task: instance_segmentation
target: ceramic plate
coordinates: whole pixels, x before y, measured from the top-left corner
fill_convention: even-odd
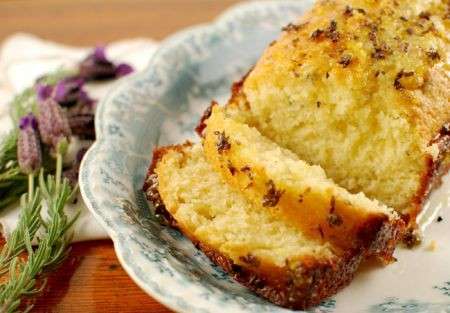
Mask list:
[[[114,241],[116,252],[124,268],[139,286],[159,301],[177,312],[288,312],[256,296],[230,279],[223,271],[215,266],[177,231],[163,225],[153,214],[141,191],[145,174],[151,158],[151,151],[154,146],[181,142],[186,139],[195,139],[193,129],[203,111],[213,98],[223,103],[228,97],[230,84],[241,77],[256,61],[266,46],[279,35],[281,27],[294,20],[311,6],[311,1],[265,1],[245,3],[228,11],[212,24],[189,29],[173,36],[161,44],[161,48],[144,72],[134,76],[117,86],[99,106],[96,123],[98,140],[83,161],[80,178],[81,191],[88,207],[105,228]],[[353,283],[332,299],[325,301],[310,312],[450,312],[450,215],[448,211],[450,180],[446,176],[443,186],[433,196],[428,204],[429,210],[421,217],[423,229],[427,226],[423,245],[413,251],[399,250],[396,254],[398,262],[385,268],[364,266]],[[443,221],[437,222],[437,214],[443,217]]]

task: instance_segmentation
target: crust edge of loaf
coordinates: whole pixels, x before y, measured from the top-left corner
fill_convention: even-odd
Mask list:
[[[428,144],[430,145],[437,144],[439,152],[436,158],[434,158],[430,155],[426,158],[427,166],[427,170],[422,175],[419,188],[412,201],[413,208],[409,214],[404,216],[405,221],[411,228],[416,228],[415,220],[417,216],[421,211],[425,201],[427,200],[432,191],[438,188],[442,182],[442,178],[450,169],[450,164],[446,164],[444,161],[450,154],[450,122],[443,126],[435,138]]]
[[[157,175],[154,171],[158,163],[167,152],[171,150],[181,151],[184,147],[193,145],[189,141],[184,144],[156,148],[153,153],[153,157],[143,189],[148,200],[154,204],[155,212],[164,217],[171,227],[178,229],[193,242],[196,248],[201,250],[213,263],[219,266],[228,273],[238,282],[264,298],[277,305],[291,309],[305,309],[319,304],[325,299],[335,294],[350,283],[360,263],[367,255],[371,255],[376,251],[377,255],[387,263],[394,259],[392,255],[401,233],[403,221],[399,219],[393,221],[385,220],[380,224],[378,220],[374,221],[378,230],[374,236],[368,252],[361,248],[350,251],[335,260],[326,260],[308,259],[294,270],[287,267],[265,266],[264,270],[248,266],[238,265],[234,261],[213,248],[196,239],[193,235],[178,225],[177,221],[170,213],[165,206],[158,190],[158,180]],[[277,272],[277,280],[267,278]]]

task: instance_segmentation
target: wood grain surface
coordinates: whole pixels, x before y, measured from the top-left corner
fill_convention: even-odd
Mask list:
[[[47,39],[69,44],[90,46],[129,37],[146,37],[161,39],[180,29],[191,25],[210,21],[222,11],[238,1],[234,0],[120,0],[54,0],[4,1],[0,0],[0,42],[12,34],[19,31],[32,33]],[[100,241],[74,244],[69,258],[58,271],[50,276],[44,295],[36,300],[34,312],[81,312],[85,313],[98,312],[148,312],[157,313],[170,311],[146,294],[129,278],[120,265],[115,255],[112,241]]]

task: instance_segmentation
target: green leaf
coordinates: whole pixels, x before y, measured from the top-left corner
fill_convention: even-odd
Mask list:
[[[3,188],[0,193],[0,210],[18,201],[22,195],[26,192],[27,189],[26,182],[24,181],[18,184],[14,184],[12,185],[8,188]]]
[[[45,84],[50,85],[54,85],[63,79],[71,76],[75,76],[78,72],[74,69],[68,69],[60,68],[55,71],[44,76],[39,79],[39,82]]]
[[[16,161],[17,159],[17,141],[18,133],[16,130],[12,130],[7,134],[1,142],[0,145],[0,170],[1,170],[7,167],[8,163],[11,161]]]
[[[26,89],[22,92],[14,97],[10,105],[10,115],[14,124],[17,128],[20,118],[31,112],[37,113],[37,100],[35,91],[33,87],[31,87]]]

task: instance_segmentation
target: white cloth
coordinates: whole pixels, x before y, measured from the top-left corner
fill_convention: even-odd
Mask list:
[[[8,104],[14,95],[33,84],[36,78],[62,67],[72,67],[79,61],[84,58],[93,47],[72,47],[43,40],[32,35],[19,33],[7,38],[0,47],[0,139],[12,126],[9,116],[9,109]],[[108,57],[112,60],[118,62],[125,62],[133,66],[136,71],[144,69],[157,48],[156,42],[148,39],[139,38],[120,41],[108,45],[106,51]],[[84,204],[80,195],[76,204],[68,207],[67,212],[74,212],[81,209],[81,214],[74,227],[74,234],[73,241],[83,241],[109,238],[107,234],[93,217]],[[0,224],[2,228],[2,234],[7,238],[17,223],[19,211],[17,206],[12,206],[0,212]],[[107,92],[112,83],[105,83],[87,87],[90,95],[95,99],[100,100]]]

